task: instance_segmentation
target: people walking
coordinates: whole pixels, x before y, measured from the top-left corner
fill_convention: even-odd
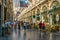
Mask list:
[[[18,21],[18,28],[20,31],[20,21]]]
[[[39,26],[40,30],[45,31],[45,26],[44,22],[40,21]]]

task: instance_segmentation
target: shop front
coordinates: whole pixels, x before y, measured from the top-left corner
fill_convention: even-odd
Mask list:
[[[60,5],[58,1],[53,1],[50,7],[51,7],[51,8],[48,13],[49,13],[49,24],[51,25],[51,29],[58,30],[59,30],[60,22]]]
[[[60,27],[60,7],[50,10],[49,14],[50,20],[49,22],[52,28],[56,28],[55,29]]]

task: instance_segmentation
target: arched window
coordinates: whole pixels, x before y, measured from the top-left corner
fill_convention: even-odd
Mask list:
[[[43,6],[42,9],[42,11],[47,11],[47,7],[45,6]]]
[[[41,15],[40,14],[40,10],[38,8],[37,10],[37,16]]]
[[[57,1],[53,1],[51,5],[51,8],[55,8],[59,7],[59,2]]]
[[[36,16],[37,20],[40,20],[40,11],[41,10],[37,9],[37,13]]]

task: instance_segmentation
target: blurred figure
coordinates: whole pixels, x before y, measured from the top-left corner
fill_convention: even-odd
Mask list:
[[[20,29],[22,30],[24,26],[24,25],[23,21],[20,21]]]
[[[20,21],[18,21],[18,28],[20,31]]]
[[[6,34],[10,33],[11,31],[11,22],[9,20],[5,20],[4,25],[4,27],[2,29],[3,33]]]
[[[41,21],[39,24],[40,31],[41,30],[45,32],[45,26],[44,22]]]
[[[42,27],[41,28],[42,21],[40,21],[39,26],[40,31]]]
[[[26,26],[27,26],[25,21],[24,24],[24,30],[26,30]]]

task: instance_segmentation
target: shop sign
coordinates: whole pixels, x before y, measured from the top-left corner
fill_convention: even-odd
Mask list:
[[[20,0],[20,7],[28,7],[28,1],[26,0]]]

